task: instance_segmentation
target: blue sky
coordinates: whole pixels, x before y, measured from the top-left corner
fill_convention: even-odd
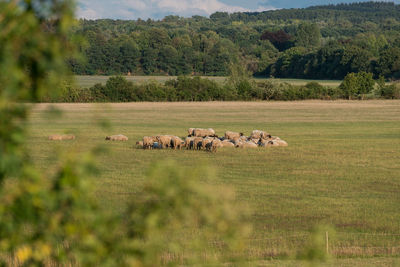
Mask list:
[[[208,16],[217,11],[225,11],[229,12],[244,11],[260,11],[283,8],[294,8],[305,7],[315,5],[332,4],[346,2],[361,2],[370,0],[277,0],[188,0],[78,0],[78,15],[80,18],[95,19],[101,18],[124,19],[145,19],[149,18],[158,19],[162,18],[167,15],[177,15],[187,17],[197,15]],[[400,0],[393,1],[399,5]]]

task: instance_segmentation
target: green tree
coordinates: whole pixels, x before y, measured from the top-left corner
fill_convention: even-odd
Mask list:
[[[295,36],[295,45],[308,48],[312,47],[316,47],[320,46],[321,42],[321,34],[318,25],[309,23],[303,23],[298,26]]]
[[[349,73],[344,79],[340,86],[340,88],[343,92],[345,97],[349,99],[361,97],[361,99],[364,99],[365,95],[369,93],[374,89],[375,81],[374,82],[372,73],[361,72],[359,73]]]

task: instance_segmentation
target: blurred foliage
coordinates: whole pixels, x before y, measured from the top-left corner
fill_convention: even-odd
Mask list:
[[[0,1],[0,202],[0,262],[4,265],[37,266],[55,265],[110,266],[139,266],[180,265],[184,263],[201,263],[235,262],[245,247],[244,240],[251,229],[246,222],[247,212],[235,205],[234,194],[228,189],[217,189],[206,184],[212,184],[213,173],[206,167],[194,170],[182,169],[172,162],[162,163],[151,168],[144,188],[131,201],[127,209],[117,214],[100,206],[92,194],[93,188],[90,178],[98,174],[94,157],[100,151],[96,148],[86,154],[66,153],[61,155],[56,167],[57,171],[53,177],[46,177],[37,170],[30,161],[25,144],[27,129],[26,125],[31,105],[21,102],[35,102],[58,91],[54,88],[68,88],[61,84],[68,73],[65,62],[75,56],[75,43],[70,37],[70,31],[73,24],[73,4],[66,0],[41,1]],[[108,83],[110,88],[121,84],[121,79],[115,78]],[[70,94],[70,100],[76,99],[76,95]],[[219,244],[217,249],[211,244]],[[58,114],[53,110],[51,114]],[[200,178],[204,183],[199,183]]]
[[[302,251],[298,255],[297,259],[305,260],[309,266],[321,266],[322,263],[325,263],[331,259],[331,257],[329,254],[329,244],[333,243],[336,237],[335,229],[330,226],[324,225],[319,225],[314,227],[311,231],[310,239]]]

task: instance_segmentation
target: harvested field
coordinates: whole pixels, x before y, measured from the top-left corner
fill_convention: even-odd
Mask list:
[[[249,250],[249,257],[255,260],[269,259],[273,257],[294,257],[309,239],[309,231],[314,225],[327,224],[335,228],[330,245],[331,252],[341,257],[400,256],[400,101],[306,101],[302,102],[240,102],[166,103],[82,104],[55,104],[65,112],[62,118],[53,118],[46,115],[47,104],[36,105],[30,119],[30,135],[28,144],[33,160],[47,173],[55,170],[48,166],[54,166],[56,151],[86,151],[100,143],[109,150],[98,158],[101,174],[96,178],[94,192],[106,207],[117,211],[140,189],[146,170],[152,162],[167,158],[172,159],[188,167],[204,162],[216,169],[221,184],[231,185],[236,189],[239,201],[249,204],[253,211],[254,232]],[[222,137],[227,130],[249,134],[254,129],[263,129],[289,142],[289,147],[264,149],[242,150],[223,148],[216,153],[210,153],[186,150],[145,150],[132,148],[143,136],[155,134],[169,134],[184,137],[189,127],[212,128]],[[73,133],[77,139],[63,142],[52,142],[46,139],[49,134]],[[130,139],[126,142],[106,142],[103,138],[111,132],[124,134]],[[99,128],[97,123],[106,120],[112,125],[111,130]],[[350,260],[342,260],[343,266],[351,266]],[[364,260],[355,261],[355,265],[363,266]],[[389,264],[392,260],[381,260]]]

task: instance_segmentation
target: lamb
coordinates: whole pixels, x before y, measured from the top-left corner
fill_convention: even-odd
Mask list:
[[[126,135],[118,134],[120,135],[116,135],[108,136],[104,139],[106,140],[113,141],[128,141],[128,137],[124,136]]]
[[[235,138],[240,138],[238,137],[243,136],[243,133],[240,133],[228,131],[226,132],[225,133],[225,139],[228,139],[233,140]]]
[[[48,140],[57,141],[70,140],[74,140],[75,138],[75,136],[70,134],[68,135],[60,135],[56,134],[54,135],[50,135],[48,138]]]

